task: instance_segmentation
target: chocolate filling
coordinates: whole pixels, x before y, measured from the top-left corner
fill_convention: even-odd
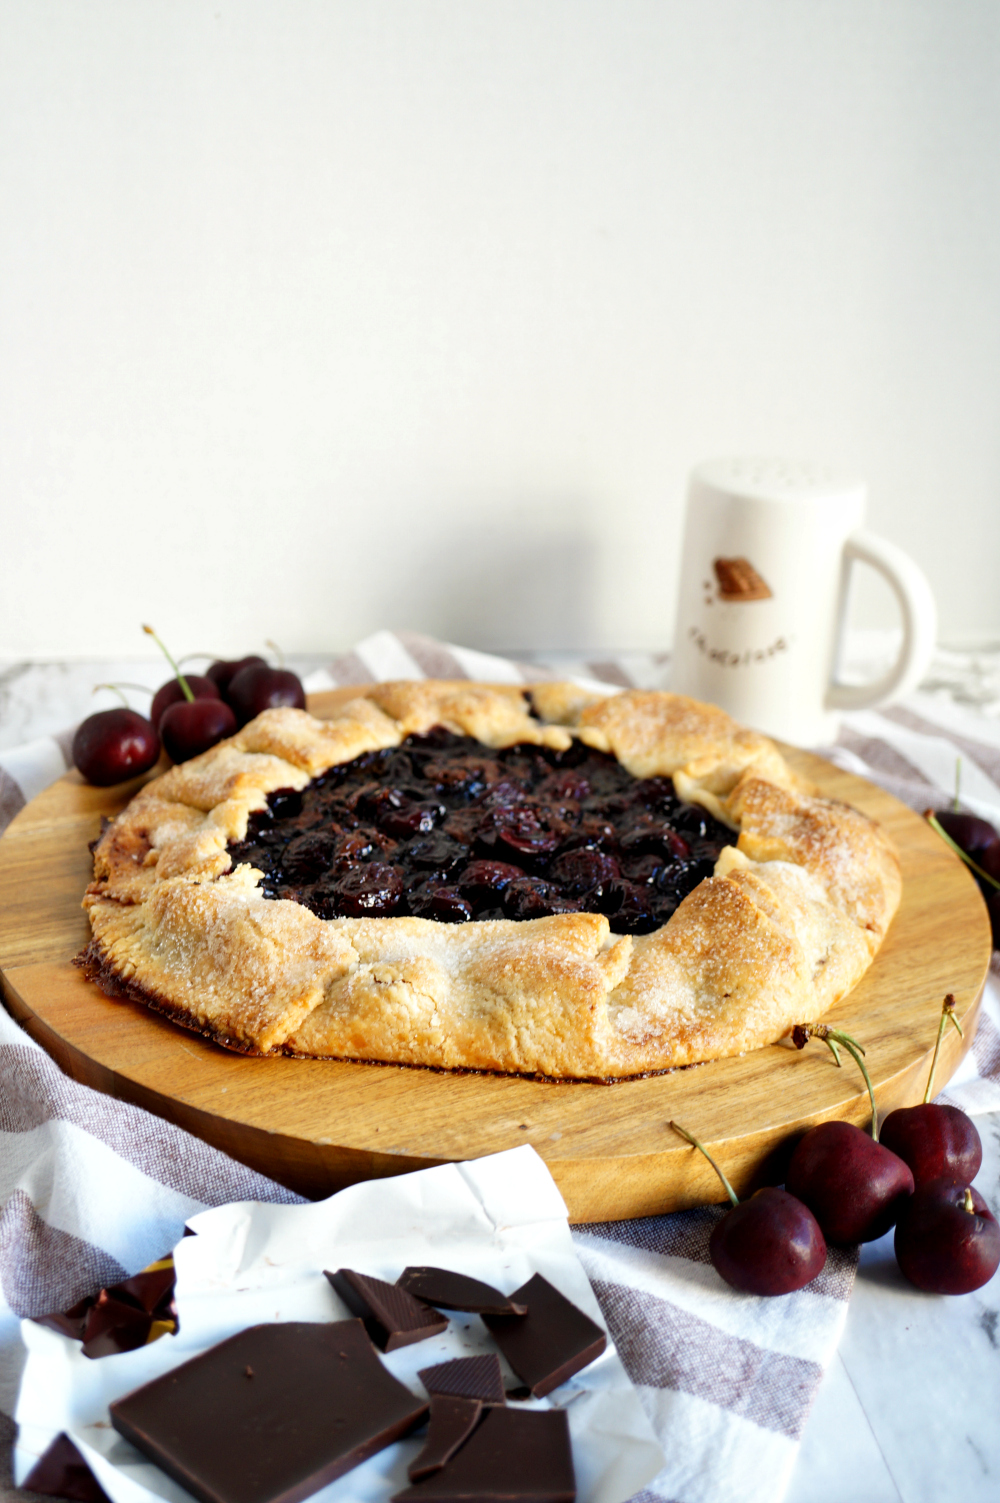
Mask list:
[[[228,846],[233,865],[246,862],[263,872],[263,896],[297,901],[322,918],[411,915],[454,924],[478,918],[523,920],[573,911],[603,912],[615,933],[644,934],[662,926],[698,882],[711,875],[720,850],[732,841],[732,833],[700,807],[681,802],[669,777],[634,778],[612,757],[577,742],[565,753],[523,744],[496,751],[437,726],[425,735],[411,735],[397,748],[365,754],[316,778],[301,792],[280,789],[269,797],[267,809],[250,817],[245,839]]]

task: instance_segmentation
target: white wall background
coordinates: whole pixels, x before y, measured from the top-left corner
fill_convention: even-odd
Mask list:
[[[870,525],[908,546],[933,580],[946,637],[1000,629],[1000,9],[992,0],[88,0],[0,0],[0,657],[147,652],[138,623],[151,618],[176,650],[248,651],[270,635],[292,650],[336,649],[380,626],[410,626],[481,646],[668,646],[686,473],[699,458],[735,450],[834,460],[870,478]]]

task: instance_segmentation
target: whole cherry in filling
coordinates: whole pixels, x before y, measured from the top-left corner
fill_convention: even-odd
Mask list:
[[[366,754],[315,779],[301,793],[286,789],[270,795],[267,809],[251,816],[245,838],[228,847],[234,866],[245,861],[262,872],[264,896],[298,901],[323,918],[410,915],[456,924],[475,919],[528,919],[576,911],[605,913],[614,933],[648,934],[666,922],[684,897],[711,873],[720,850],[734,839],[731,832],[701,809],[680,800],[669,777],[635,779],[613,757],[575,742],[565,753],[521,744],[495,751],[437,726],[425,735],[409,736],[400,747]]]

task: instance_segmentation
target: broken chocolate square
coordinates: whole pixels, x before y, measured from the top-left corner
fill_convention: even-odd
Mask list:
[[[412,1429],[429,1408],[391,1375],[377,1357],[360,1319],[330,1323],[291,1322],[250,1327],[109,1406],[115,1429],[203,1503],[296,1503],[356,1466]]]
[[[513,1294],[512,1299],[528,1305],[528,1312],[524,1317],[484,1316],[484,1321],[513,1370],[528,1386],[535,1397],[542,1397],[597,1358],[606,1349],[607,1337],[603,1330],[543,1277],[537,1274]]]
[[[172,1255],[168,1255],[117,1285],[108,1287],[108,1294],[132,1303],[152,1316],[158,1316],[167,1310],[171,1302],[176,1280],[176,1272]]]
[[[523,1315],[527,1307],[513,1302],[490,1285],[460,1273],[434,1267],[407,1267],[397,1281],[397,1286],[429,1304],[469,1313],[505,1315]]]
[[[418,1376],[429,1393],[475,1399],[488,1403],[505,1403],[505,1396],[499,1359],[493,1352],[477,1356],[454,1359],[420,1370]]]
[[[336,1272],[323,1270],[329,1282],[353,1314],[361,1318],[373,1342],[382,1350],[387,1352],[441,1333],[447,1328],[447,1319],[396,1285],[347,1269],[341,1269]]]
[[[178,1330],[173,1294],[176,1277],[172,1254],[167,1256],[118,1284],[102,1289],[96,1297],[88,1296],[66,1311],[38,1317],[38,1323],[83,1342],[83,1354],[94,1359],[133,1350],[158,1336]]]
[[[416,1482],[441,1469],[467,1439],[479,1421],[483,1408],[479,1401],[453,1396],[432,1394],[428,1434],[423,1450],[407,1469],[410,1482]]]
[[[94,1476],[83,1456],[69,1436],[62,1432],[52,1442],[31,1470],[22,1485],[25,1490],[49,1496],[71,1500],[75,1503],[111,1503],[107,1495]]]
[[[531,1411],[495,1408],[487,1410],[484,1418],[465,1443],[442,1468],[394,1496],[393,1503],[488,1503],[575,1503],[576,1489],[566,1412],[560,1409]]]
[[[137,1349],[148,1341],[151,1331],[152,1317],[136,1306],[115,1297],[106,1289],[102,1289],[97,1299],[88,1312],[82,1335],[82,1352],[86,1357],[94,1359]]]

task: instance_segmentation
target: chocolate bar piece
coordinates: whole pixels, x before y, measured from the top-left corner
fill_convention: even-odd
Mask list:
[[[513,1370],[528,1386],[535,1397],[544,1396],[599,1356],[606,1349],[607,1337],[600,1327],[557,1290],[539,1273],[513,1294],[513,1299],[528,1306],[528,1313],[524,1317],[484,1316],[484,1321]]]
[[[166,1312],[171,1303],[176,1280],[176,1272],[172,1255],[168,1255],[117,1285],[108,1287],[108,1293],[135,1304],[151,1316],[158,1316]]]
[[[152,1317],[136,1306],[114,1297],[108,1289],[103,1289],[88,1313],[82,1336],[82,1354],[93,1359],[137,1349],[148,1342],[152,1325]]]
[[[173,1298],[176,1275],[172,1255],[168,1255],[145,1269],[116,1285],[102,1289],[96,1297],[86,1297],[66,1312],[49,1314],[38,1318],[38,1323],[83,1342],[83,1355],[93,1359],[132,1350],[161,1335],[177,1330],[176,1308]]]
[[[413,1428],[429,1409],[383,1367],[359,1319],[332,1323],[293,1322],[252,1326],[109,1406],[114,1428],[203,1503],[295,1503],[348,1471]]]
[[[574,1503],[576,1491],[566,1411],[557,1409],[536,1411],[495,1408],[487,1410],[484,1418],[465,1443],[441,1469],[394,1496],[393,1503],[488,1503]]]
[[[30,1471],[22,1486],[26,1490],[49,1496],[71,1500],[75,1503],[111,1503],[107,1495],[94,1476],[82,1455],[72,1440],[63,1431],[52,1442]]]
[[[352,1313],[362,1319],[372,1341],[382,1350],[387,1352],[441,1333],[447,1328],[447,1319],[397,1286],[348,1269],[341,1269],[336,1272],[324,1270],[325,1276]]]
[[[417,1375],[431,1395],[447,1395],[499,1404],[506,1403],[499,1359],[493,1352],[477,1356],[454,1359],[420,1370]]]
[[[480,1401],[445,1395],[432,1395],[431,1399],[428,1435],[424,1448],[408,1468],[408,1476],[411,1482],[416,1482],[441,1469],[467,1439],[479,1421],[482,1413]]]
[[[397,1286],[429,1304],[449,1309],[478,1314],[519,1315],[526,1313],[526,1307],[513,1302],[490,1285],[460,1273],[434,1267],[407,1267],[397,1281]]]

